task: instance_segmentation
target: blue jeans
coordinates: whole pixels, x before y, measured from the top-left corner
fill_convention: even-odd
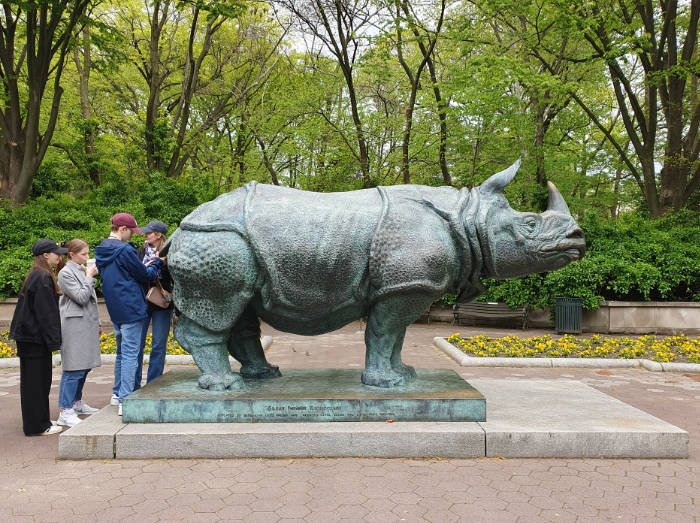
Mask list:
[[[152,344],[147,375],[147,384],[163,374],[163,372],[173,310],[172,308],[164,309],[159,308],[151,310],[143,326],[140,348],[135,379],[135,390],[141,387],[142,375],[142,369],[144,350],[148,329],[149,323],[152,323]]]
[[[120,402],[135,389],[135,381],[141,334],[146,318],[134,322],[119,324],[113,324],[117,348],[114,374],[115,378],[114,382],[113,393],[117,395]]]
[[[88,373],[90,369],[84,369],[82,370],[75,370],[73,371],[63,370],[61,380],[59,391],[59,408],[64,409],[68,409],[72,408],[74,403],[82,399],[82,390]]]

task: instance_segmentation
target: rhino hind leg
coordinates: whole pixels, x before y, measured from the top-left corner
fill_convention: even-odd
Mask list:
[[[259,320],[252,306],[248,304],[235,323],[228,340],[228,351],[241,365],[240,373],[245,379],[258,380],[275,378],[281,376],[278,366],[271,365],[266,359],[260,338],[261,334]]]
[[[175,327],[174,334],[179,342],[192,356],[202,373],[198,383],[200,388],[214,390],[240,390],[244,385],[241,375],[232,372],[229,362],[226,344],[228,336],[228,331],[218,332],[206,329],[184,315],[181,315]]]
[[[390,361],[392,369],[399,374],[404,376],[405,380],[409,380],[414,378],[417,376],[414,367],[405,364],[400,357],[405,336],[405,329],[404,332],[396,341],[392,350]]]
[[[401,359],[401,353],[406,327],[416,320],[432,302],[432,298],[426,297],[402,296],[392,296],[383,299],[373,305],[369,312],[365,331],[366,353],[366,362],[365,369],[362,375],[362,383],[385,388],[390,388],[403,385],[417,376],[414,368],[403,363]]]

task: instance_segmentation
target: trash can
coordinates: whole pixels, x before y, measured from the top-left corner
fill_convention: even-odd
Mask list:
[[[558,334],[566,333],[579,334],[582,332],[581,324],[582,320],[582,307],[580,298],[562,297],[556,297],[555,314],[555,327]]]

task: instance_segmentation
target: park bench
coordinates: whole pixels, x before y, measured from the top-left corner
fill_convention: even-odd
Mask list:
[[[488,322],[491,320],[513,319],[522,321],[522,329],[527,329],[528,311],[528,305],[526,304],[521,307],[513,308],[504,303],[484,302],[471,302],[469,303],[458,303],[453,306],[453,311],[454,317],[453,324],[467,324],[468,320],[473,326],[478,321]]]

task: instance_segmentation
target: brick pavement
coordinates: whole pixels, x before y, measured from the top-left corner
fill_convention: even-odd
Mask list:
[[[465,377],[577,379],[690,432],[690,460],[535,459],[289,459],[57,461],[57,436],[25,438],[21,431],[19,402],[18,369],[0,369],[0,409],[4,422],[0,427],[0,521],[252,521],[431,521],[438,522],[461,521],[700,521],[700,375],[649,372],[642,370],[475,368],[464,370],[431,346],[432,336],[447,336],[456,330],[447,324],[412,325],[405,340],[405,362],[421,367],[453,368]],[[358,324],[353,324],[335,333],[309,338],[279,333],[266,326],[264,333],[276,337],[268,358],[283,368],[362,368],[364,361],[363,338]],[[85,390],[85,399],[94,406],[103,407],[109,400],[112,366],[106,366],[90,373]],[[464,333],[519,334],[523,331],[459,328]],[[61,369],[55,369],[51,400],[54,419]],[[530,329],[528,336],[540,333]]]

